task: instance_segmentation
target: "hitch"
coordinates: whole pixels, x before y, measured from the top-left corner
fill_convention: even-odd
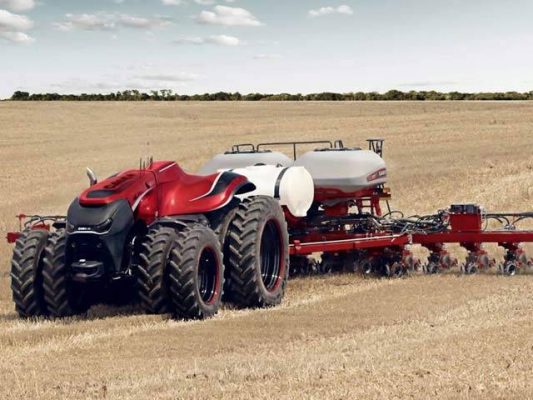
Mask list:
[[[19,222],[19,231],[15,231],[7,232],[6,239],[9,244],[15,243],[22,235],[23,231],[36,230],[45,230],[50,231],[52,227],[57,229],[66,227],[66,216],[47,216],[33,215],[19,214],[15,216]]]

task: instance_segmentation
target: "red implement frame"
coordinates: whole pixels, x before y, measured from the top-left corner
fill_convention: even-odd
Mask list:
[[[504,230],[486,230],[482,229],[483,217],[480,212],[451,212],[449,216],[450,225],[446,230],[435,232],[408,232],[397,234],[390,232],[384,232],[362,235],[346,235],[344,239],[339,231],[332,239],[332,234],[324,235],[322,240],[317,240],[316,235],[309,235],[308,240],[294,240],[290,246],[290,255],[307,255],[322,252],[336,252],[393,247],[399,247],[411,244],[418,244],[430,249],[434,249],[445,243],[457,243],[468,250],[473,251],[479,249],[482,243],[496,243],[508,250],[515,250],[519,243],[533,242],[533,231],[521,230],[508,227]]]

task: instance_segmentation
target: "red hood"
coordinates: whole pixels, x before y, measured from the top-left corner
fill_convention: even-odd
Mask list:
[[[125,199],[140,218],[149,222],[158,217],[186,214],[206,213],[222,207],[230,201],[238,190],[249,182],[245,177],[229,172],[221,172],[206,176],[188,175],[173,161],[160,161],[152,164],[149,168],[142,170],[127,170],[108,178],[85,190],[79,197],[79,201],[82,206],[95,206],[108,204],[121,199]]]

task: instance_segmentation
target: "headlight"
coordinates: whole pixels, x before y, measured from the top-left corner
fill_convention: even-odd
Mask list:
[[[66,229],[68,233],[69,231],[69,233],[74,231],[75,230],[75,226],[72,224],[67,220],[66,223]]]
[[[111,218],[109,218],[100,224],[95,226],[94,229],[97,232],[101,233],[106,232],[111,228],[113,221]]]

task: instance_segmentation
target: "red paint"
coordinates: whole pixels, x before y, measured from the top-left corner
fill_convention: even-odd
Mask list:
[[[316,242],[306,242],[294,241],[290,246],[290,255],[307,255],[318,252],[337,252],[370,249],[381,249],[380,251],[388,247],[401,247],[410,243],[410,239],[408,235],[392,235],[380,235],[361,237],[353,237],[348,239],[338,240],[332,240]]]
[[[481,214],[469,214],[453,213],[449,213],[449,221],[452,231],[459,232],[463,232],[480,231],[482,227],[482,221]]]
[[[6,236],[7,242],[7,243],[12,244],[14,243],[20,238],[21,234],[20,232],[8,232]]]
[[[85,206],[109,204],[120,199],[126,199],[132,207],[136,206],[136,216],[149,224],[159,217],[199,213],[203,213],[215,210],[225,205],[233,198],[235,190],[248,181],[245,177],[237,176],[219,193],[208,195],[220,174],[201,176],[186,174],[176,163],[169,161],[155,162],[145,170],[129,170],[107,179],[85,190],[80,196],[80,203]],[[99,192],[106,195],[95,197]]]

